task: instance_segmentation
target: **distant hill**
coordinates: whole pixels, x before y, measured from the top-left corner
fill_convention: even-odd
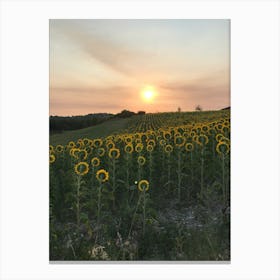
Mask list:
[[[105,121],[110,119],[114,116],[113,114],[103,113],[95,113],[93,114],[89,114],[82,116],[50,116],[50,133],[59,133],[63,131],[80,129],[88,127],[99,124]]]
[[[227,110],[232,108],[230,106],[222,109],[220,110]]]
[[[76,141],[81,138],[89,138],[91,139],[101,137],[105,137],[112,134],[116,132],[118,132],[118,133],[127,129],[130,118],[111,118],[109,120],[96,125],[81,129],[73,130],[69,131],[65,131],[61,133],[50,135],[49,141],[51,145],[55,145],[60,144],[66,145],[69,141]]]

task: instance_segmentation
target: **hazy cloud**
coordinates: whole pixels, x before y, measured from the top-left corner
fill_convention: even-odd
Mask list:
[[[142,50],[133,49],[129,48],[127,44],[125,45],[112,40],[107,36],[94,31],[94,28],[89,31],[83,28],[78,24],[74,24],[66,21],[58,22],[54,23],[55,32],[59,32],[66,36],[83,51],[97,61],[109,67],[115,71],[119,72],[126,75],[136,74],[143,67],[147,66],[150,62],[151,54],[147,53]]]

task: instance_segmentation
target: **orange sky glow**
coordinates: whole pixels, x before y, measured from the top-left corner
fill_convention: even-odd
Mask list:
[[[70,116],[104,112],[111,113],[117,113],[124,109],[133,111],[160,112],[175,111],[180,107],[182,111],[193,111],[198,104],[205,110],[215,110],[230,106],[230,20],[50,20],[50,115]]]

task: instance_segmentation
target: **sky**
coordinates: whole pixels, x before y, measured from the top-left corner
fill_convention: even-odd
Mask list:
[[[142,20],[64,20],[52,19],[50,25],[50,115],[69,116],[93,113],[117,113],[125,109],[136,112],[142,110],[149,112],[166,112],[177,111],[179,106],[184,111],[193,111],[198,104],[205,110],[217,110],[230,105],[230,21],[221,19],[215,20],[192,20],[188,19],[176,20]]]

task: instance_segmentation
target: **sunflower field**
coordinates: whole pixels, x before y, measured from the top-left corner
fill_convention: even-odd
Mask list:
[[[130,118],[126,129],[105,137],[91,139],[87,138],[76,139],[65,144],[49,145],[50,204],[49,216],[50,233],[50,260],[117,261],[179,261],[230,260],[230,110],[208,112],[147,114]]]

